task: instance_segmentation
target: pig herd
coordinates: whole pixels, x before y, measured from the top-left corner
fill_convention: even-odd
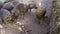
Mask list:
[[[30,10],[29,15],[31,12],[32,7],[33,8],[37,9],[35,13],[36,17],[36,19],[37,17],[39,24],[42,17],[44,20],[45,16],[44,16],[46,12],[46,7],[42,6],[44,7],[38,7],[34,4],[29,4],[27,5],[23,3],[18,2],[20,1],[15,1],[13,0],[11,1],[5,1],[4,3],[0,2],[0,21],[2,21],[2,23],[16,23],[17,20],[19,16],[23,17],[21,18],[24,19],[24,14],[25,16],[28,12],[28,10]],[[30,6],[31,5],[33,6]]]

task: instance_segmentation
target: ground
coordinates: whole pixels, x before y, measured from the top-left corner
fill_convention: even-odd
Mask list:
[[[24,29],[23,31],[26,31],[21,33],[21,32],[18,28],[21,26],[14,25],[6,26],[8,25],[3,25],[3,28],[0,29],[1,30],[1,34],[42,34],[46,34],[49,30],[49,21],[46,21],[46,20],[39,24],[38,23],[35,15],[35,11],[34,8],[31,12],[31,14],[24,15],[26,16],[24,18],[26,19],[22,20],[22,19],[17,22],[24,23],[22,25],[24,26],[23,30]]]

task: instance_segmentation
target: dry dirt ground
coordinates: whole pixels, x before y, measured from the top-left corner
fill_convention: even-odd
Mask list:
[[[21,19],[18,21],[20,24],[21,25],[21,22],[23,26],[22,27],[22,28],[20,27],[22,26],[17,25],[1,25],[4,27],[0,28],[1,34],[46,34],[49,30],[49,21],[47,20],[44,21],[39,24],[38,23],[35,15],[35,11],[34,8],[31,12],[31,14],[29,14],[25,15],[24,19],[25,18],[24,20]],[[23,33],[22,31],[23,29]],[[1,26],[0,25],[0,27],[1,27]]]

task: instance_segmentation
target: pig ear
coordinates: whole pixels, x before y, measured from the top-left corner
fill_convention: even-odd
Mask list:
[[[4,4],[9,2],[9,0],[5,0],[4,3]]]
[[[2,8],[4,4],[4,3],[0,1],[0,8]]]

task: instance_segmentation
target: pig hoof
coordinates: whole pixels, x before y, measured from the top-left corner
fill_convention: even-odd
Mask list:
[[[23,20],[25,19],[23,18],[22,18]]]
[[[40,24],[40,22],[37,23]]]

